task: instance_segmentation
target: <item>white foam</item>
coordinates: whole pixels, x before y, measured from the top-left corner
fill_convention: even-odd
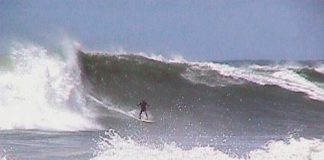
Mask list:
[[[13,71],[8,71],[0,73],[0,115],[1,119],[0,124],[0,129],[30,129],[53,130],[82,130],[99,128],[99,126],[95,124],[83,113],[85,110],[81,103],[83,103],[78,90],[80,81],[78,73],[76,68],[71,68],[67,62],[49,55],[48,51],[43,48],[35,46],[23,46],[25,47],[14,48],[11,53],[12,60],[15,67]]]
[[[320,73],[324,74],[324,64],[320,64],[322,65],[319,65],[316,67],[315,68],[316,71]]]
[[[94,155],[96,156],[91,160],[105,160],[103,159],[117,160],[121,159],[126,160],[134,160],[132,159],[140,160],[144,159],[157,160],[199,160],[203,159],[208,160],[213,160],[217,159],[226,160],[293,160],[323,160],[324,154],[324,142],[317,139],[309,139],[301,138],[297,139],[291,138],[286,142],[282,141],[270,141],[264,145],[261,149],[254,150],[241,157],[234,155],[227,154],[212,147],[193,147],[192,149],[186,150],[177,147],[176,143],[166,144],[161,148],[140,144],[129,138],[122,138],[117,133],[112,130],[106,132],[106,136],[98,143],[98,147]]]
[[[188,61],[180,54],[174,54],[169,57],[171,58],[168,58],[160,54],[151,53],[139,52],[130,52],[123,50],[125,49],[119,48],[118,50],[109,52],[99,51],[95,51],[91,50],[89,51],[86,50],[85,52],[91,54],[108,55],[135,55],[144,57],[153,60],[168,63],[187,63]],[[123,58],[125,57],[120,57]]]
[[[252,66],[248,66],[234,67],[226,64],[212,63],[203,63],[193,62],[190,63],[191,67],[200,68],[204,70],[208,69],[216,71],[224,76],[233,78],[239,80],[245,80],[261,85],[275,85],[291,91],[297,92],[301,92],[305,93],[309,97],[316,100],[324,101],[324,89],[314,83],[313,83],[294,72],[294,69],[298,68],[298,66],[288,66],[267,67],[254,65]]]
[[[303,67],[298,64],[294,63],[286,64],[286,63],[284,64],[277,64],[261,65],[253,64],[246,66],[249,68],[254,70],[265,71],[279,71],[283,69],[284,67],[284,69],[288,69],[295,70],[300,69]]]
[[[153,53],[148,54],[143,52],[139,52],[137,53],[133,53],[134,55],[138,55],[146,58],[158,61],[168,63],[186,63],[188,62],[182,55],[178,54],[171,55],[171,57],[169,58],[164,57],[163,55],[159,54],[158,55]]]
[[[211,70],[209,67],[193,66],[189,68],[187,68],[186,72],[182,73],[181,76],[190,81],[197,84],[203,84],[212,87],[224,87],[230,84],[241,84],[244,82],[241,80],[235,80],[231,78],[221,76],[217,71]]]

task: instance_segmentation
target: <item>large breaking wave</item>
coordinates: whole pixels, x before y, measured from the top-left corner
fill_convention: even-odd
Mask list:
[[[124,136],[129,136],[133,138],[126,139],[111,131],[107,133],[109,138],[99,142],[94,159],[118,158],[132,159],[136,156],[154,159],[229,159],[288,159],[292,157],[303,159],[320,159],[323,155],[323,142],[319,140],[324,133],[324,84],[323,61],[291,62],[250,61],[212,62],[191,62],[182,58],[168,59],[161,56],[149,55],[141,53],[132,54],[124,53],[88,53],[71,49],[65,50],[60,54],[47,50],[42,47],[33,45],[13,46],[7,55],[0,57],[0,130],[25,129],[71,131],[80,130],[115,129]],[[258,149],[244,146],[249,153],[242,157],[227,153],[217,147],[217,144],[228,141],[239,136],[245,137],[262,136],[268,137],[259,142],[264,146]],[[148,109],[151,117],[157,122],[152,125],[146,125],[134,120],[133,113],[137,110],[136,105],[140,99],[146,99],[150,105]],[[292,134],[305,138],[291,138],[287,141],[275,140],[269,135],[286,136]],[[163,146],[156,147],[150,146],[158,141],[162,141]],[[140,141],[145,141],[148,145],[143,145]]]
[[[131,67],[141,63],[143,67],[149,67],[147,68],[139,68],[137,76],[150,69],[161,69],[156,71],[158,72],[162,70],[166,74],[174,74],[174,72],[184,78],[192,82],[206,85],[211,87],[243,84],[245,82],[251,82],[260,85],[270,85],[277,86],[295,92],[301,92],[310,98],[315,100],[324,101],[323,96],[324,92],[323,83],[324,79],[323,66],[323,61],[295,62],[287,62],[283,61],[279,63],[270,61],[250,61],[216,62],[191,62],[187,61],[182,58],[178,59],[167,59],[161,56],[156,56],[154,55],[148,56],[142,53],[128,55],[124,53],[121,55],[109,55],[101,54],[91,55],[87,63],[95,63],[99,62],[106,61],[106,65],[102,65],[102,67],[110,67],[115,70],[120,70],[124,68],[129,69]],[[124,66],[117,66],[119,62],[123,63]],[[109,64],[113,61],[117,61],[113,64]],[[98,69],[97,72],[101,72]],[[157,73],[151,74],[156,75]]]
[[[0,115],[1,119],[0,126],[0,130],[15,129],[29,129],[52,130],[80,130],[97,129],[100,127],[90,120],[91,114],[87,113],[83,98],[81,93],[82,89],[82,85],[80,79],[78,66],[72,63],[73,59],[67,59],[65,60],[50,53],[45,49],[41,47],[33,45],[24,45],[18,44],[10,49],[10,53],[6,54],[6,65],[1,64],[0,79]]]
[[[42,47],[33,45],[14,46],[6,56],[1,56],[0,89],[0,115],[3,119],[0,123],[0,129],[32,129],[55,130],[81,130],[104,129],[113,127],[126,128],[130,120],[123,113],[130,113],[138,108],[134,108],[140,99],[147,99],[152,106],[149,110],[152,116],[159,122],[156,127],[163,127],[171,131],[170,135],[178,135],[174,128],[182,129],[188,131],[187,137],[197,134],[228,134],[252,132],[256,134],[270,133],[279,134],[284,134],[298,130],[306,134],[323,133],[323,100],[324,95],[322,65],[323,61],[295,62],[245,61],[221,62],[190,62],[182,58],[168,59],[161,56],[148,56],[142,53],[136,54],[103,54],[87,53],[70,49],[63,51],[65,56],[51,52]],[[101,104],[89,99],[89,95],[101,100]],[[149,132],[159,132],[153,128]],[[199,131],[190,131],[194,128]]]
[[[152,106],[149,110],[158,120],[157,127],[151,127],[149,133],[160,134],[158,128],[163,127],[170,132],[166,136],[178,136],[178,130],[184,130],[186,138],[201,134],[209,135],[230,134],[286,134],[294,132],[304,135],[321,135],[324,131],[323,103],[324,99],[323,74],[317,71],[323,62],[319,61],[296,62],[248,61],[216,62],[190,62],[180,58],[171,60],[158,56],[149,56],[142,54],[115,54],[93,53],[89,54],[79,51],[78,55],[82,74],[82,82],[86,84],[87,92],[99,98],[113,106],[126,111],[131,111],[141,98],[147,99]],[[99,122],[104,125],[117,126],[122,123],[104,119]]]

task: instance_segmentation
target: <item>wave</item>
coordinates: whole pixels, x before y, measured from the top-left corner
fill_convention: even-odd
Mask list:
[[[324,83],[324,73],[318,72],[316,69],[312,68],[304,68],[300,70],[297,73],[304,77],[310,81],[320,83]]]
[[[0,115],[1,119],[0,126],[0,130],[17,129],[29,129],[52,130],[80,130],[97,129],[101,127],[97,125],[91,120],[90,114],[84,114],[87,112],[81,92],[81,84],[78,66],[71,63],[74,60],[64,60],[54,55],[52,55],[44,48],[34,45],[27,46],[21,45],[12,48],[8,56],[12,67],[0,71]]]
[[[302,76],[298,71],[310,66],[298,63],[280,64],[260,64],[252,62],[237,64],[214,62],[191,62],[184,60],[168,60],[164,58],[157,58],[149,56],[132,54],[125,54],[113,55],[101,53],[97,54],[93,53],[89,54],[79,51],[78,55],[82,76],[82,81],[88,93],[125,112],[131,111],[140,99],[146,99],[152,107],[148,109],[160,123],[156,124],[157,128],[162,127],[172,131],[171,135],[176,133],[175,128],[186,131],[188,136],[202,132],[209,135],[226,134],[286,134],[290,132],[298,131],[304,135],[319,135],[324,132],[322,121],[324,89],[321,85]],[[107,117],[101,119],[100,123],[104,126],[111,126],[118,127],[122,122]],[[155,130],[152,126],[151,133],[163,134]],[[100,112],[113,112],[108,109]]]
[[[93,55],[93,61],[96,61],[100,58],[105,59],[106,63],[101,67],[108,67],[106,66],[121,68],[122,66],[109,66],[111,59],[118,59],[122,58],[126,60],[123,67],[126,68],[138,62],[135,61],[141,61],[141,63],[153,63],[145,67],[156,67],[165,65],[169,67],[169,71],[164,71],[166,74],[175,71],[184,78],[196,84],[203,84],[212,87],[224,87],[230,85],[238,85],[243,84],[246,82],[251,82],[260,85],[274,85],[295,92],[301,92],[315,100],[324,101],[324,90],[317,82],[322,83],[324,80],[322,74],[316,71],[320,68],[319,67],[311,69],[307,65],[303,65],[296,62],[292,63],[293,62],[272,65],[271,62],[266,62],[271,64],[259,65],[255,62],[243,63],[239,65],[233,65],[224,63],[208,62],[190,62],[181,58],[169,60],[161,56],[153,56],[155,55],[148,56],[142,53],[131,55],[126,54],[109,56],[110,55],[101,54]],[[300,74],[301,73],[308,76],[306,77]],[[152,61],[145,60],[146,58]],[[235,61],[231,63],[235,64]]]
[[[233,85],[233,81],[244,80],[255,83],[261,85],[275,85],[294,92],[301,92],[309,96],[310,98],[321,101],[324,101],[324,89],[320,87],[311,81],[308,80],[296,73],[294,70],[300,67],[296,67],[288,66],[290,67],[280,66],[261,66],[255,65],[236,67],[231,66],[226,64],[212,63],[191,63],[191,68],[202,70],[215,71],[221,75],[225,77],[229,77],[235,79],[229,82]],[[206,83],[201,81],[192,81],[198,83]]]
[[[278,160],[290,160],[292,159],[307,160],[311,159],[316,160],[322,159],[324,155],[324,141],[317,139],[293,138],[283,141],[284,140],[274,141],[274,140],[267,142],[263,147],[251,151],[245,155],[241,156],[225,153],[213,147],[194,147],[188,150],[177,147],[177,143],[165,144],[161,147],[156,147],[138,143],[130,138],[123,138],[118,134],[112,130],[109,130],[99,143],[95,152],[95,157],[91,160],[113,159],[126,159],[124,160],[133,159],[152,159],[156,160],[163,159],[181,160],[185,159],[189,160],[198,159],[215,160],[213,159],[232,160],[257,160],[261,159]]]
[[[316,71],[320,73],[324,74],[324,64],[321,64],[316,67],[315,68]]]
[[[297,129],[311,134],[324,132],[321,128],[323,126],[322,119],[324,94],[321,82],[306,78],[298,71],[304,72],[305,65],[299,64],[262,64],[251,62],[237,64],[214,62],[190,62],[180,57],[170,59],[154,55],[120,53],[114,54],[104,54],[86,53],[69,49],[65,51],[66,56],[62,58],[59,54],[53,53],[40,46],[28,45],[13,48],[6,56],[6,63],[0,63],[0,116],[4,118],[0,123],[0,129],[79,130],[85,130],[106,129],[115,126],[121,128],[130,122],[124,118],[138,108],[134,108],[140,99],[147,99],[152,106],[149,110],[159,122],[156,127],[166,127],[171,130],[181,124],[180,128],[189,132],[191,128],[197,128],[209,134],[228,133],[230,134],[254,129],[256,125],[260,127],[260,135],[264,132],[278,132],[285,133]],[[92,95],[103,102],[102,104],[97,103],[87,95]],[[280,129],[272,130],[270,129],[280,125]],[[152,132],[158,132],[152,128]]]

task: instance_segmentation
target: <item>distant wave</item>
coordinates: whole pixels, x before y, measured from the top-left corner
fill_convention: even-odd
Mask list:
[[[324,71],[323,73],[318,71],[318,69],[316,68],[304,68],[296,72],[299,74],[310,81],[314,82],[323,83],[324,83]]]

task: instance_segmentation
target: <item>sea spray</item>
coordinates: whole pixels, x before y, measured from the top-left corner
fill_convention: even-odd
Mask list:
[[[75,130],[94,129],[99,127],[90,120],[82,113],[84,106],[79,90],[80,77],[76,71],[78,66],[71,66],[66,62],[59,58],[52,55],[44,48],[33,45],[14,47],[10,53],[11,62],[14,67],[13,70],[2,71],[0,74],[0,89],[1,93],[0,104],[0,116],[2,119],[0,123],[0,129],[30,129],[53,130]]]
[[[119,159],[130,160],[135,159],[142,160],[140,159],[161,160],[199,160],[203,159],[210,160],[218,159],[225,160],[261,160],[265,159],[270,160],[310,160],[308,159],[317,160],[323,160],[324,154],[324,142],[318,139],[290,138],[284,141],[280,140],[276,141],[272,140],[267,143],[262,147],[251,151],[242,156],[228,154],[221,151],[216,148],[205,146],[207,147],[193,147],[190,149],[184,149],[177,147],[177,143],[166,144],[161,148],[138,143],[130,138],[122,138],[118,133],[112,130],[106,132],[105,136],[98,143],[97,149],[92,160],[99,160],[108,159],[115,160]]]
[[[213,83],[196,78],[198,77],[197,73],[202,77],[201,72],[192,72],[192,70],[211,71],[209,72],[215,71],[221,75],[232,79],[226,80],[232,84],[238,84],[237,81],[244,80],[255,83],[261,85],[274,85],[295,92],[300,92],[304,93],[311,98],[320,101],[324,101],[324,88],[322,88],[310,81],[297,74],[295,70],[301,68],[298,66],[272,66],[264,66],[254,65],[246,67],[246,66],[235,67],[227,64],[215,63],[204,63],[192,62],[190,68],[188,68],[187,73],[183,74],[185,78],[195,83],[200,83],[205,84],[211,86],[215,86],[215,79]],[[215,77],[215,75],[208,74],[206,77],[210,76]],[[219,78],[216,77],[219,81],[222,77]]]

